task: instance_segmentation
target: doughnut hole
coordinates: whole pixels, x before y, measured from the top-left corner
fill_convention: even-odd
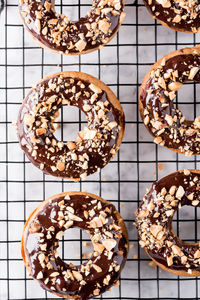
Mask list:
[[[192,82],[185,82],[179,90],[178,89],[176,100],[174,100],[174,104],[178,106],[184,116],[185,116],[186,120],[192,121],[193,122],[196,117],[200,115],[200,100],[198,97],[198,96],[200,89],[200,85],[196,83]]]
[[[78,136],[78,132],[84,128],[87,124],[88,123],[85,114],[75,106],[64,106],[58,110],[59,114],[57,118],[54,123],[54,128],[55,126],[56,130],[54,133],[55,138],[56,137],[58,141],[64,141],[62,142],[73,141],[73,143]]]
[[[78,21],[81,17],[85,17],[92,7],[91,2],[91,0],[62,0],[61,2],[59,1],[55,1],[55,5],[56,11],[63,14],[69,18],[67,19],[74,21]]]
[[[84,230],[82,230],[78,228],[72,228],[66,230],[63,237],[59,242],[58,252],[61,259],[63,259],[65,263],[69,264],[70,263],[74,263],[72,264],[78,265],[85,262],[90,256],[94,250],[93,247],[90,237],[89,233],[88,233]]]
[[[172,225],[174,233],[184,242],[191,243],[195,243],[199,241],[200,237],[200,231],[198,231],[198,230],[200,223],[200,218],[199,220],[200,214],[200,209],[190,206],[184,206],[178,210],[175,214],[173,218],[173,222]]]

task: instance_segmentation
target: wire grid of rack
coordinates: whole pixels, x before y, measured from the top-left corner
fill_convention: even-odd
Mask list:
[[[150,261],[144,252],[138,245],[137,232],[133,225],[135,211],[147,188],[155,180],[170,172],[185,168],[198,168],[199,162],[198,157],[186,157],[174,153],[152,143],[152,138],[147,132],[139,116],[137,99],[140,84],[148,68],[159,58],[171,51],[186,46],[192,46],[199,42],[199,35],[179,33],[166,29],[151,18],[141,1],[126,0],[126,7],[127,16],[117,36],[106,46],[100,51],[78,57],[60,56],[40,48],[24,30],[18,16],[18,11],[16,1],[8,0],[5,8],[0,17],[0,299],[4,300],[9,299],[55,299],[53,295],[45,292],[27,275],[20,255],[20,241],[24,222],[33,209],[43,200],[49,196],[63,191],[78,190],[84,190],[95,193],[112,202],[120,212],[126,223],[128,229],[131,248],[126,266],[121,275],[120,286],[112,288],[111,292],[107,292],[99,298],[104,299],[199,299],[200,291],[199,278],[184,278],[175,276],[148,265]],[[120,100],[124,109],[126,117],[126,127],[125,136],[120,149],[114,160],[107,165],[100,173],[89,176],[85,182],[74,183],[68,180],[63,180],[44,175],[29,163],[19,147],[16,135],[10,122],[17,119],[17,114],[23,98],[32,85],[45,76],[63,70],[75,70],[89,73],[101,79],[112,88]],[[59,249],[63,259],[77,263],[84,261],[83,253],[88,252],[87,246],[89,239],[87,235],[79,230],[68,230],[64,237]],[[174,219],[174,229],[183,240],[197,242],[200,236],[198,231],[199,213],[197,209],[187,208],[179,211]],[[188,118],[193,118],[199,114],[199,101],[198,96],[199,86],[195,84],[186,84],[180,91],[176,100]],[[68,108],[61,111],[61,127],[58,131],[59,138],[65,140],[83,127],[86,123],[82,114],[76,110]],[[91,5],[90,1],[71,0],[60,0],[55,2],[57,11],[68,13],[74,20],[84,15]]]

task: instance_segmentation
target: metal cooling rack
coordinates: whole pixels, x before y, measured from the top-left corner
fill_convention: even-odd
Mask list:
[[[199,299],[200,291],[199,278],[184,278],[175,276],[148,265],[150,261],[144,252],[138,245],[137,234],[133,224],[134,217],[133,213],[136,209],[146,190],[153,181],[172,171],[184,168],[199,168],[199,159],[194,157],[189,158],[181,156],[154,144],[139,117],[137,100],[139,87],[144,76],[150,65],[165,54],[176,49],[200,43],[199,35],[184,34],[171,31],[156,23],[147,12],[142,1],[126,0],[126,7],[127,16],[117,36],[106,46],[100,51],[78,57],[60,56],[44,50],[39,47],[24,30],[18,16],[16,0],[8,0],[7,4],[0,17],[0,299],[4,300],[9,299],[21,300],[26,299],[52,299],[57,298],[43,291],[26,273],[20,252],[20,242],[23,226],[27,217],[40,202],[49,196],[63,191],[78,190],[93,192],[114,203],[124,219],[128,229],[131,248],[126,266],[121,276],[119,287],[113,287],[111,291],[104,294],[100,299],[167,299]],[[89,73],[101,79],[112,88],[122,103],[126,117],[126,130],[124,139],[116,158],[105,167],[99,174],[95,174],[87,178],[85,182],[74,183],[68,180],[62,180],[43,175],[41,171],[32,166],[21,151],[11,122],[16,119],[22,100],[32,85],[45,76],[63,70],[76,70]],[[60,252],[63,259],[77,263],[82,262],[86,257],[81,255],[88,252],[89,247],[85,247],[89,241],[88,236],[76,229],[67,231],[60,247]],[[200,219],[198,209],[182,208],[174,219],[174,229],[183,240],[198,242],[200,236],[198,229]],[[181,88],[177,98],[177,102],[186,116],[192,119],[199,114],[199,86],[191,84]],[[75,109],[68,108],[61,111],[61,127],[58,131],[58,137],[64,141],[84,126],[85,120],[81,113]],[[84,15],[90,6],[91,2],[76,0],[57,0],[56,9],[70,15],[74,20]]]

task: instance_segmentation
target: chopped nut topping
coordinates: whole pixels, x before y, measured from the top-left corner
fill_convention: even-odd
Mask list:
[[[99,243],[97,243],[93,241],[92,241],[94,249],[96,252],[101,253],[104,251],[105,247],[105,246]]]
[[[101,227],[105,224],[106,224],[107,221],[106,220],[103,216],[98,216],[100,217],[96,217],[90,221],[90,226],[93,228],[97,228]]]
[[[35,25],[39,33],[41,30],[41,24],[39,19],[36,19],[35,21]]]
[[[38,128],[37,130],[36,128],[36,133],[37,135],[41,135],[46,133],[46,129],[42,128]]]
[[[187,198],[192,201],[194,197],[194,193],[189,193],[191,194],[187,195]]]
[[[83,219],[71,213],[68,213],[69,218],[74,221],[81,222],[83,221]]]
[[[181,199],[185,193],[184,188],[181,186],[179,186],[177,192],[176,193],[176,197],[177,199]]]
[[[113,121],[114,122],[110,122],[108,125],[109,128],[112,129],[117,126],[117,122]]]
[[[159,144],[162,142],[162,138],[159,136],[154,139],[154,143]]]
[[[149,214],[148,210],[141,210],[138,215],[139,218],[143,218],[149,215]]]
[[[24,123],[29,126],[33,126],[32,125],[35,119],[32,115],[28,114],[25,114],[24,117]]]
[[[153,224],[150,228],[150,232],[155,236],[153,237],[157,237],[158,233],[162,230],[162,226]]]
[[[181,16],[180,15],[176,15],[172,21],[172,22],[179,23],[181,20]]]
[[[58,161],[56,166],[59,171],[64,171],[65,169],[65,163],[61,161]]]
[[[83,275],[82,277],[81,273],[78,272],[73,270],[73,272],[72,270],[73,275],[77,281],[82,281],[83,279]]]
[[[39,280],[43,278],[43,273],[40,271],[37,276],[36,278]]]
[[[167,262],[168,266],[171,266],[173,263],[173,257],[171,256],[167,256]]]
[[[67,147],[70,149],[68,150],[73,150],[77,147],[76,146],[73,142],[67,142]]]
[[[73,227],[73,221],[67,221],[64,226],[66,230],[67,229],[70,228],[72,225]]]
[[[181,250],[177,245],[173,245],[172,248],[172,250],[175,255],[182,256],[183,254]]]
[[[87,44],[84,40],[79,40],[75,45],[77,49],[81,52],[84,50]]]
[[[103,240],[102,242],[105,247],[108,251],[110,251],[115,247],[117,243],[116,240],[112,239],[105,239],[107,240]]]
[[[193,67],[190,71],[190,73],[188,77],[189,80],[193,80],[197,73],[199,72],[200,68],[198,67]]]
[[[84,139],[94,139],[95,135],[96,137],[97,131],[96,129],[93,130],[87,130],[85,134],[84,135]]]
[[[195,206],[197,206],[199,204],[199,200],[194,200],[193,202],[192,200],[192,205]]]
[[[93,292],[93,293],[95,296],[99,295],[100,290],[99,289],[95,289]]]
[[[59,275],[59,272],[54,272],[50,274],[50,277],[55,277]]]
[[[173,91],[176,91],[183,85],[179,82],[171,82],[168,86],[169,89]]]
[[[92,265],[95,270],[99,273],[103,271],[102,270],[101,267],[100,267],[95,264]]]
[[[91,83],[89,86],[89,87],[93,92],[98,94],[103,92],[102,91],[99,87],[98,87],[95,85]]]
[[[32,222],[29,230],[30,233],[34,233],[39,231],[41,227],[38,223]]]
[[[158,0],[156,1],[164,7],[164,8],[168,8],[172,6],[171,5],[170,0]]]
[[[190,175],[190,171],[186,169],[184,169],[184,174],[187,175],[185,176]]]
[[[194,257],[195,259],[200,258],[200,250],[197,250],[194,255]]]
[[[99,23],[99,28],[103,33],[107,34],[110,26],[111,24],[108,22],[104,20],[100,20]]]
[[[64,233],[63,231],[59,231],[56,235],[56,239],[61,239],[63,237]]]

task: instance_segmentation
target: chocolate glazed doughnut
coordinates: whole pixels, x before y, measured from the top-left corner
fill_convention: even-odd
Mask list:
[[[192,1],[184,0],[143,0],[146,7],[151,14],[153,18],[157,19],[160,23],[168,28],[178,31],[186,32],[191,33],[195,33],[200,32],[200,19],[199,0],[190,0]]]
[[[47,174],[60,177],[73,179],[77,182],[81,177],[84,181],[85,177],[95,172],[106,165],[118,150],[122,140],[124,132],[124,114],[119,101],[110,89],[102,82],[97,79],[87,74],[78,72],[63,72],[47,77],[41,81],[32,89],[24,100],[18,116],[17,129],[20,145],[31,162]],[[53,134],[55,130],[53,123],[58,115],[58,109],[65,105],[72,105],[77,107],[85,113],[89,124],[83,130],[79,132],[75,142],[69,141],[66,143],[57,140]]]
[[[186,205],[196,207],[200,206],[200,170],[182,170],[177,172],[172,173],[156,182],[152,186],[147,192],[142,201],[137,212],[136,224],[141,245],[152,260],[165,270],[180,276],[200,276],[200,243],[185,243],[174,234],[172,226],[172,220],[175,213],[178,209]]]
[[[200,49],[197,47],[193,48],[185,48],[171,53],[165,56],[153,65],[146,75],[140,88],[139,101],[139,107],[142,119],[149,132],[153,135],[155,143],[159,144],[179,153],[182,153],[188,156],[200,154],[200,117],[198,117],[193,121],[186,120],[180,110],[173,104],[173,100],[175,99],[177,90],[181,87],[184,82],[191,81],[200,82]]]
[[[73,55],[87,53],[101,48],[113,38],[119,29],[122,22],[125,17],[124,6],[124,0],[113,0],[109,1],[105,0],[92,0],[92,8],[85,18],[80,18],[77,22],[69,21],[65,15],[56,13],[53,0],[35,1],[37,0],[19,0],[19,9],[22,20],[25,27],[35,40],[39,43],[41,47],[49,49],[60,53],[61,54],[68,54]]]
[[[0,3],[0,15],[3,10],[5,5],[4,0],[1,0]]]
[[[95,195],[81,192],[69,192],[56,195],[43,202],[30,216],[25,224],[22,241],[22,254],[27,270],[34,279],[39,282],[42,288],[58,296],[66,298],[84,300],[97,296],[109,289],[113,285],[117,285],[121,271],[125,264],[128,252],[128,237],[124,222],[121,217],[112,204]],[[75,227],[78,227],[86,231],[90,234],[94,250],[93,254],[88,261],[78,266],[66,263],[58,256],[57,249],[59,245],[59,240],[63,235],[65,230]]]

